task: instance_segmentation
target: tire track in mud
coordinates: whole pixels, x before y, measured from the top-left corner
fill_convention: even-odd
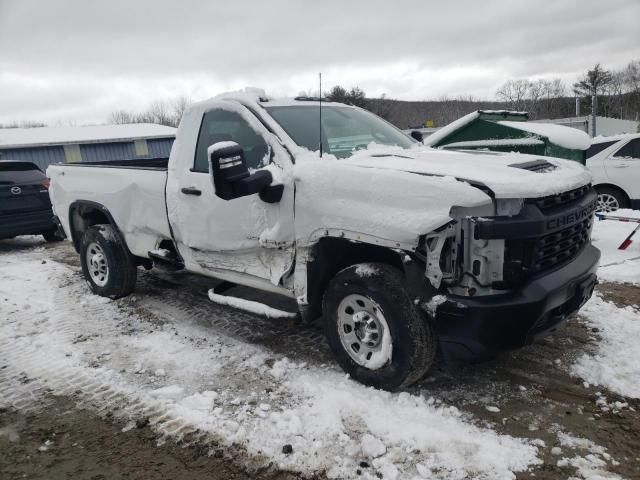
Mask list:
[[[319,364],[333,362],[331,353],[322,330],[318,325],[297,325],[283,319],[271,319],[238,310],[231,307],[218,305],[210,301],[207,296],[207,289],[216,284],[215,280],[210,280],[208,288],[201,278],[195,278],[191,275],[180,275],[184,283],[178,284],[165,280],[162,275],[153,272],[142,272],[139,276],[136,294],[139,306],[146,308],[160,318],[171,316],[182,321],[196,322],[200,325],[209,327],[220,333],[247,343],[266,346],[275,353],[286,355],[297,360],[307,361]],[[270,295],[258,293],[261,297],[258,301],[264,301]]]
[[[159,435],[158,443],[164,443],[168,438],[186,445],[197,444],[202,447],[214,448],[225,440],[210,432],[202,431],[186,419],[173,414],[166,406],[140,394],[124,382],[114,380],[113,372],[99,368],[91,371],[83,361],[75,362],[62,351],[57,355],[50,356],[43,362],[41,344],[42,337],[62,346],[76,343],[80,331],[84,338],[116,337],[121,335],[122,318],[117,318],[119,308],[115,308],[115,302],[96,304],[73,303],[66,300],[91,295],[83,290],[84,282],[79,283],[75,273],[67,272],[57,280],[58,288],[53,289],[53,303],[65,303],[67,307],[64,314],[50,314],[46,321],[37,321],[41,330],[25,335],[12,326],[33,322],[34,314],[28,310],[11,313],[12,320],[0,324],[0,408],[12,408],[25,412],[45,410],[50,402],[49,395],[68,397],[74,400],[79,408],[86,408],[101,416],[112,416],[125,422],[139,420]],[[261,468],[268,464],[267,460],[255,456],[249,457],[239,445],[227,447],[245,457],[249,468]],[[82,319],[113,319],[115,314],[115,321],[96,324]],[[0,313],[7,310],[6,302]]]

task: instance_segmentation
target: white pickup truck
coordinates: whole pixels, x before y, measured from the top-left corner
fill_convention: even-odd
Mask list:
[[[600,252],[589,242],[596,199],[589,173],[576,162],[514,154],[438,151],[430,149],[369,112],[350,106],[307,98],[276,100],[245,93],[220,97],[191,106],[182,119],[168,163],[153,162],[56,165],[49,167],[51,199],[58,221],[80,255],[84,275],[95,293],[114,298],[129,294],[135,287],[137,266],[180,269],[296,298],[302,321],[322,319],[330,346],[344,371],[365,384],[388,389],[406,386],[425,376],[439,348],[448,359],[480,358],[528,344],[552,332],[592,295]]]

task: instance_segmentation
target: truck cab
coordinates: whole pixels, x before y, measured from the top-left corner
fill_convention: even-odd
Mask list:
[[[271,99],[257,93],[224,95],[195,105],[184,114],[167,166],[83,165],[50,166],[52,204],[62,226],[80,254],[83,270],[94,293],[117,298],[133,291],[137,266],[171,267],[295,298],[303,321],[322,321],[335,358],[352,377],[368,385],[391,389],[411,385],[427,373],[438,350],[451,360],[481,358],[532,342],[554,331],[589,298],[595,284],[599,252],[589,242],[596,199],[587,170],[575,162],[516,154],[440,151],[429,149],[375,115],[356,107],[307,98]]]

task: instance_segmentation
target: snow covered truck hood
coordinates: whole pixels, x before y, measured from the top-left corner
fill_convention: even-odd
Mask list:
[[[589,183],[591,177],[583,167],[575,162],[544,158],[551,166],[540,172],[530,171],[516,166],[541,159],[541,157],[516,154],[477,154],[432,150],[406,150],[384,147],[379,149],[373,148],[359,152],[347,159],[338,159],[328,154],[321,159],[309,152],[297,156],[294,171],[296,187],[296,234],[299,245],[311,244],[323,236],[337,236],[401,248],[415,248],[420,236],[435,230],[451,220],[451,208],[457,207],[485,209],[492,204],[491,197],[472,184],[482,184],[491,189],[497,198],[537,198],[570,190]]]
[[[437,150],[431,148],[410,150],[387,147],[375,147],[357,152],[344,162],[362,167],[381,169],[391,169],[425,175],[449,176],[475,184],[485,185],[494,193],[496,198],[538,198],[557,194],[583,186],[591,181],[591,175],[585,167],[574,161],[515,153],[479,152],[470,151],[466,152]],[[542,162],[546,162],[551,165],[545,168]]]

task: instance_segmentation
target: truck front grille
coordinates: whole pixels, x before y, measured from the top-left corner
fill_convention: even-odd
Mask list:
[[[576,257],[590,241],[590,233],[593,221],[593,216],[557,231],[534,238],[507,240],[505,244],[505,259],[503,277],[506,285],[513,285],[525,281],[531,276],[552,269],[565,263]]]
[[[549,196],[538,199],[529,200],[529,202],[536,204],[543,213],[546,213],[555,209],[580,200],[592,190],[592,186],[590,184],[579,188],[556,195]]]
[[[589,218],[556,232],[538,238],[535,246],[533,259],[531,267],[531,271],[535,273],[552,268],[569,260],[575,257],[589,241],[590,233],[593,217]]]

